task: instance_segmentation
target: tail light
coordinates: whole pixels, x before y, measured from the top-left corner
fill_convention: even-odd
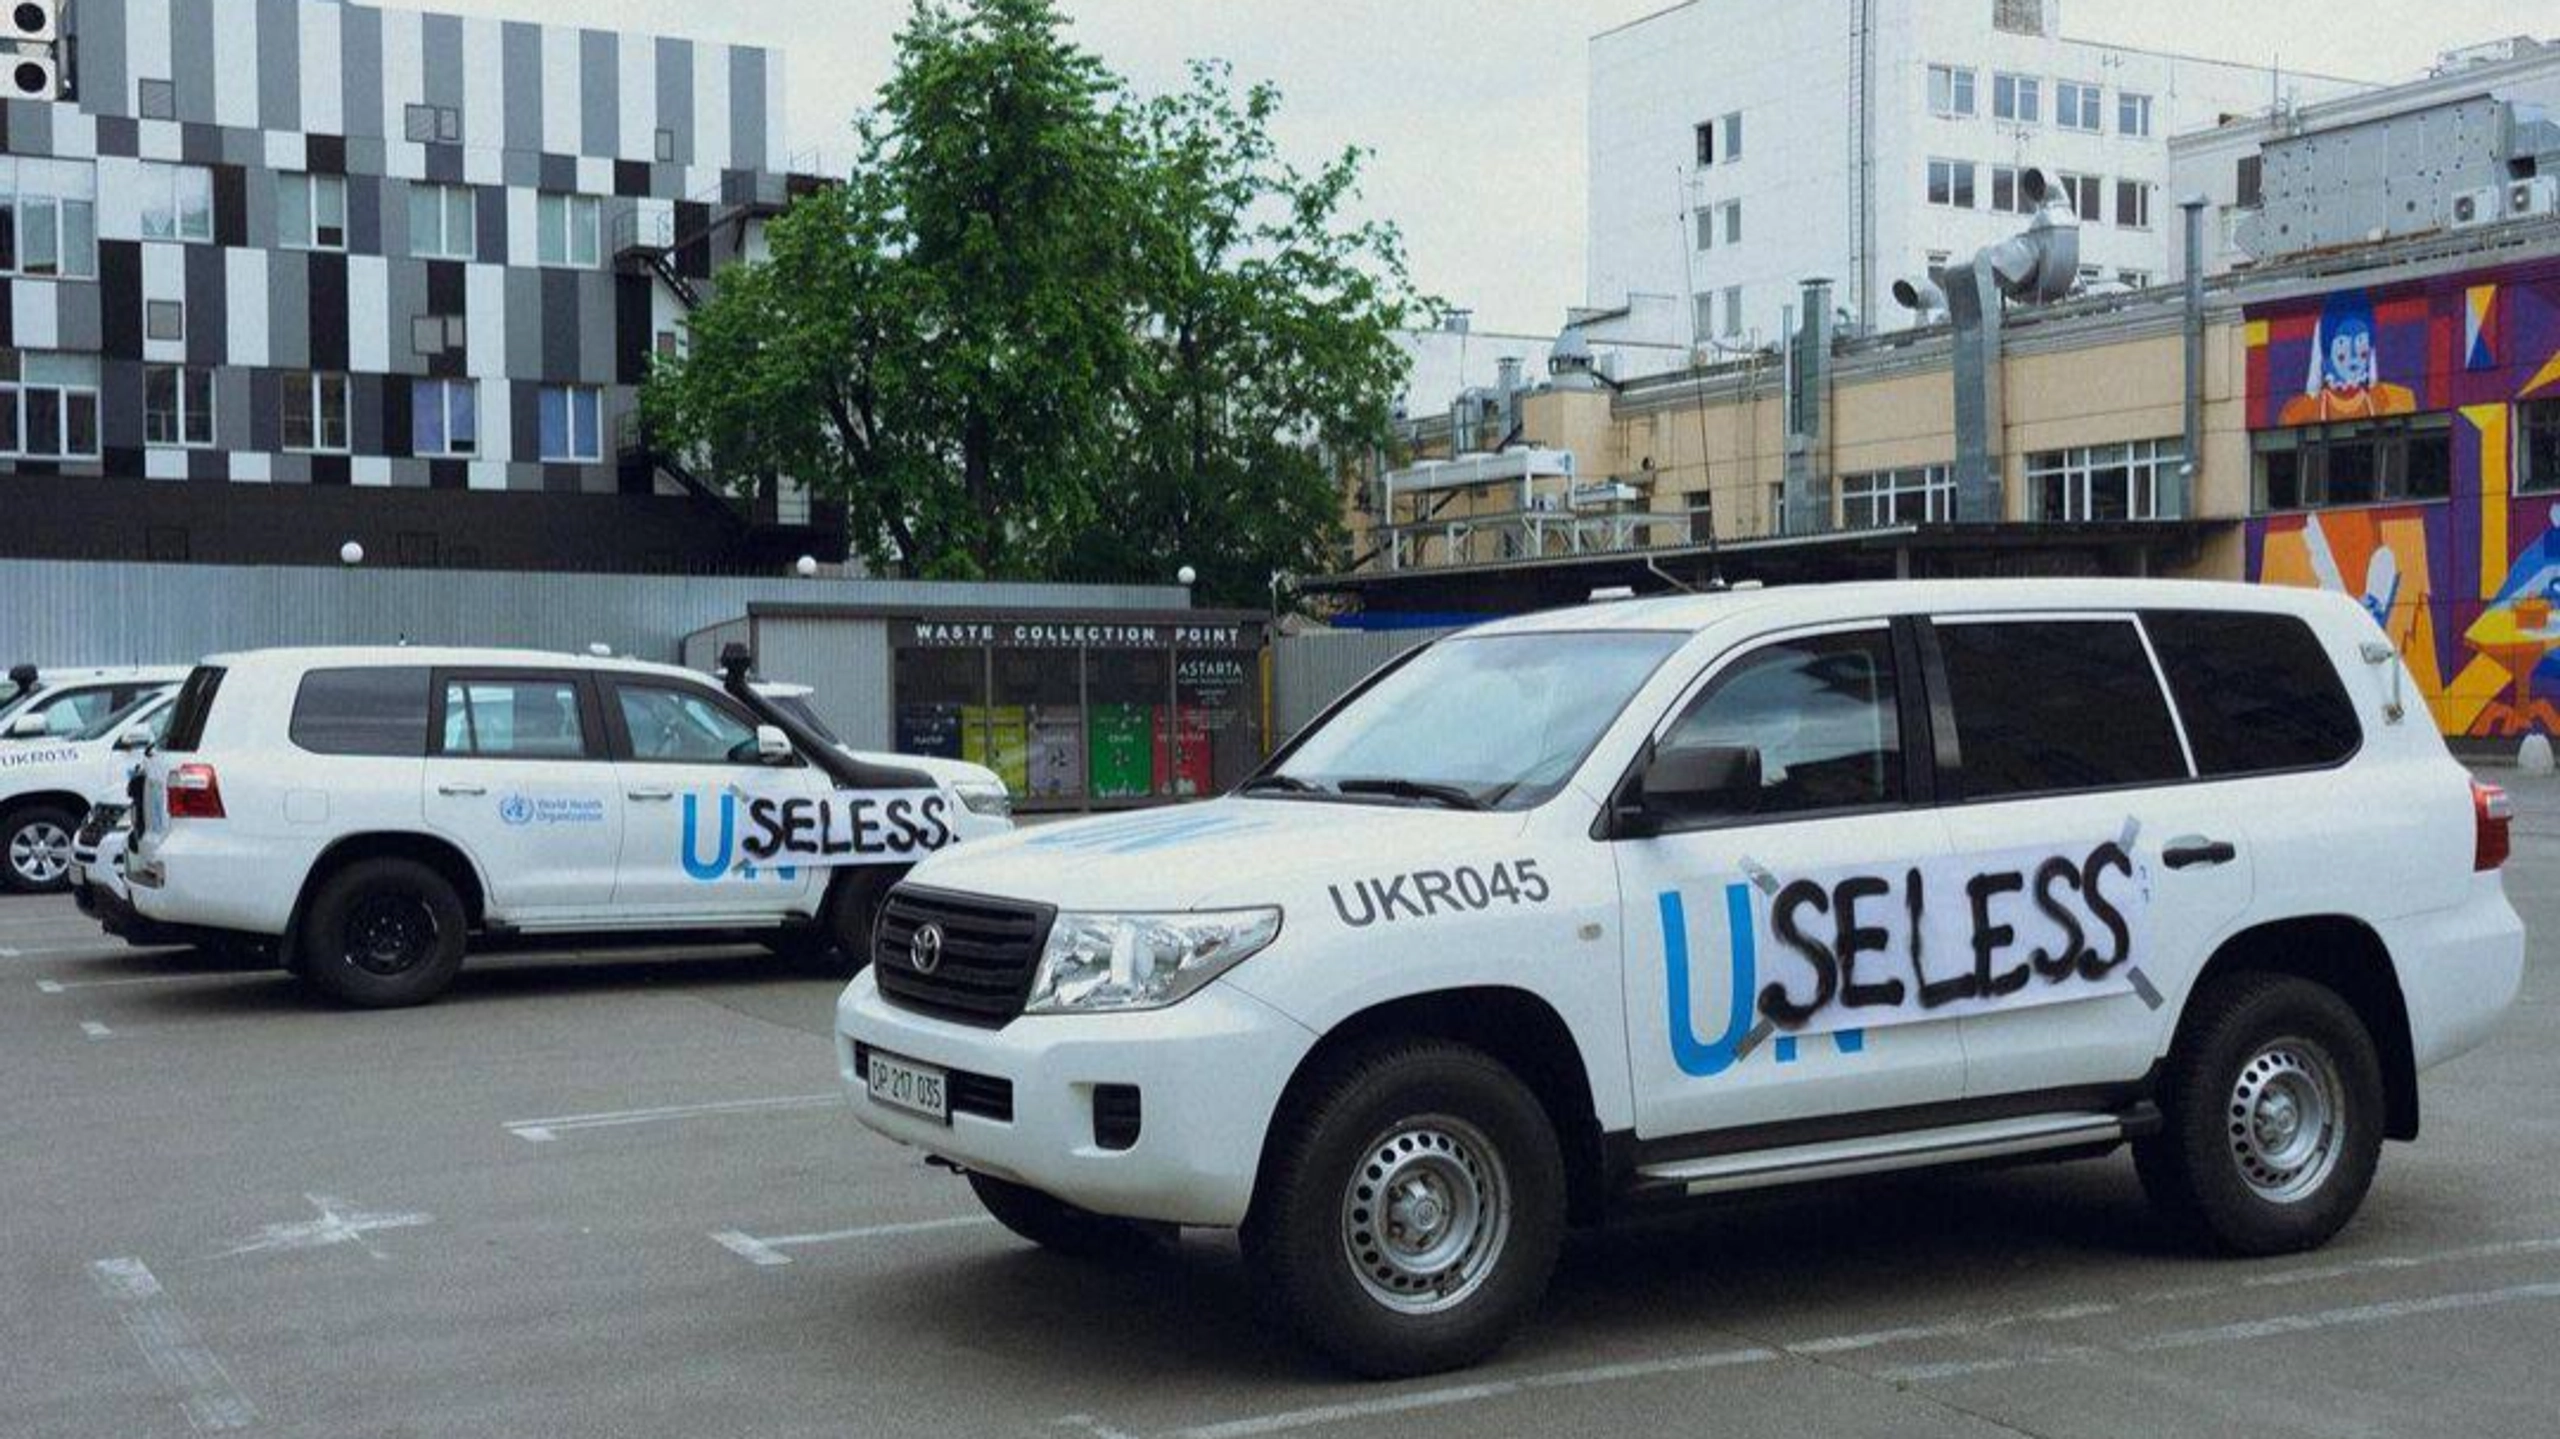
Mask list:
[[[2503,788],[2474,781],[2472,787],[2475,816],[2475,872],[2498,870],[2509,858],[2511,851],[2510,827],[2513,811],[2512,800]]]
[[[171,768],[166,779],[167,808],[170,819],[220,819],[225,817],[225,810],[215,770],[208,764],[188,763]]]

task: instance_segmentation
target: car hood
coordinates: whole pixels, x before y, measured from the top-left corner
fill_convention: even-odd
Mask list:
[[[840,751],[861,763],[899,768],[924,773],[942,787],[961,785],[993,785],[1001,782],[995,771],[979,764],[947,758],[859,751],[839,744]]]
[[[1527,817],[1516,813],[1479,813],[1401,805],[1230,798],[1200,804],[1040,825],[941,851],[916,869],[911,878],[916,885],[1080,909],[1182,910],[1269,903],[1313,878],[1341,875],[1348,866],[1414,864],[1520,834]]]

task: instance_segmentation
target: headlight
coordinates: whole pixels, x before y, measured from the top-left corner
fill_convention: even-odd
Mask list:
[[[1009,817],[1012,812],[1012,798],[1009,791],[1001,781],[954,784],[953,791],[965,808],[978,815],[994,817]]]
[[[1153,914],[1061,913],[1055,921],[1032,986],[1025,1013],[1078,1013],[1159,1009],[1174,1004],[1271,943],[1281,930],[1282,913],[1277,907],[1231,911]]]

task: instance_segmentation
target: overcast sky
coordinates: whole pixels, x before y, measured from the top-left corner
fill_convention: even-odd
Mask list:
[[[1665,0],[1062,0],[1082,42],[1144,89],[1176,87],[1191,57],[1225,58],[1242,78],[1275,80],[1286,94],[1279,135],[1292,155],[1311,161],[1353,142],[1375,151],[1367,192],[1370,208],[1402,225],[1420,286],[1478,312],[1478,327],[1550,333],[1583,297],[1585,42],[1593,32],[1664,8]],[[2378,79],[2412,76],[2441,48],[2521,32],[2560,36],[2560,0],[2149,0],[2111,4],[2065,0],[2063,26],[2068,36]],[[882,81],[906,0],[591,0],[564,7],[524,0],[401,0],[412,7],[549,20],[565,10],[582,23],[773,46],[785,52],[792,149],[845,152],[845,123]]]

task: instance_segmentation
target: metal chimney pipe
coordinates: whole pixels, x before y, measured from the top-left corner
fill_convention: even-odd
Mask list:
[[[2197,482],[2202,472],[2202,413],[2205,381],[2204,212],[2209,200],[2202,194],[2191,194],[2180,201],[2184,225],[2184,356],[2185,370],[2183,460],[2169,495],[2162,496],[2162,517],[2184,519],[2195,512]]]

